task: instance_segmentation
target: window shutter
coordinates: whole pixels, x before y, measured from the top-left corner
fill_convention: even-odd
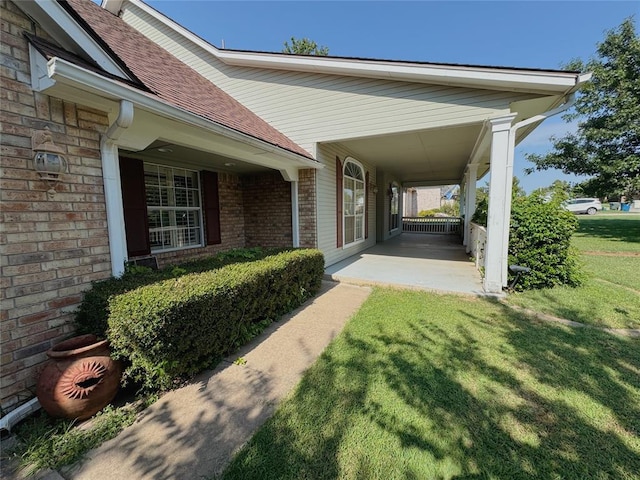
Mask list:
[[[119,159],[123,204],[126,237],[128,256],[131,257],[141,256],[150,254],[149,232],[144,177],[144,166],[142,160],[120,157]]]
[[[201,172],[203,196],[203,211],[205,224],[206,240],[207,245],[221,244],[220,209],[219,199],[218,176],[217,172],[205,171]]]
[[[339,158],[336,155],[336,216],[337,238],[337,248],[341,248],[343,245],[343,194],[344,196],[343,187],[343,165]]]
[[[364,187],[365,195],[365,214],[364,225],[365,223],[364,230],[364,238],[366,239],[368,238],[369,212],[368,190],[369,186],[369,172],[366,172],[365,177],[365,183]]]

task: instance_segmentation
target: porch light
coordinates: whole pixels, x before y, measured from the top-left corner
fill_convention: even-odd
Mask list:
[[[370,192],[374,194],[374,195],[378,193],[378,189],[376,184],[371,182],[370,182],[368,186]]]
[[[48,195],[49,199],[53,199],[56,193],[55,187],[60,181],[60,175],[68,172],[67,162],[63,154],[65,153],[63,148],[58,146],[53,142],[51,132],[47,126],[44,131],[35,131],[32,137],[32,148],[34,152],[34,168],[44,182],[49,186]]]

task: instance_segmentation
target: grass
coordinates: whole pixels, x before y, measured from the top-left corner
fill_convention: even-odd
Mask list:
[[[640,253],[640,214],[630,214],[582,216],[578,216],[579,228],[573,238],[573,243],[580,251],[623,252],[631,252]]]
[[[640,328],[640,257],[640,215],[635,214],[601,215],[592,216],[579,216],[579,230],[574,235],[572,243],[581,253],[581,259],[588,277],[583,286],[577,288],[563,287],[529,291],[512,295],[507,299],[512,304],[579,322],[602,327],[619,328]]]
[[[15,433],[18,440],[17,446],[9,452],[3,452],[3,460],[17,459],[22,472],[27,475],[31,475],[45,469],[58,469],[63,466],[72,464],[81,459],[85,453],[117,435],[125,428],[135,421],[138,411],[153,402],[153,396],[134,403],[130,403],[117,407],[109,405],[91,419],[88,424],[79,428],[75,421],[53,418],[43,411],[27,419],[16,427]]]
[[[640,468],[640,341],[615,336],[593,329],[574,329],[557,324],[537,322],[500,304],[486,300],[411,291],[376,289],[352,320],[307,373],[293,393],[241,451],[223,474],[224,479],[509,479],[637,479]]]

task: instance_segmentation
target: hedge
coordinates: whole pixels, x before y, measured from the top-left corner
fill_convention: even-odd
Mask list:
[[[91,289],[84,293],[83,299],[75,315],[75,330],[79,335],[90,333],[102,338],[106,337],[107,321],[109,314],[109,299],[113,297],[146,285],[192,273],[198,273],[217,269],[229,264],[257,260],[283,251],[283,248],[256,248],[235,249],[200,259],[184,263],[178,266],[171,266],[158,270],[154,270],[144,267],[128,266],[124,275],[118,279],[114,277],[93,283]]]
[[[143,286],[110,298],[107,336],[110,341],[113,356],[127,359],[126,376],[152,390],[170,388],[177,379],[189,377],[207,368],[245,342],[268,322],[293,309],[319,290],[324,270],[324,259],[321,251],[308,249],[284,252],[252,262],[228,265],[218,269],[201,273],[193,273]]]

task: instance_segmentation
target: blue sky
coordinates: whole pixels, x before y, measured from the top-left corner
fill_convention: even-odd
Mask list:
[[[467,64],[557,69],[573,58],[587,59],[595,55],[597,43],[603,40],[606,31],[617,27],[626,18],[634,14],[637,26],[640,21],[640,1],[424,1],[274,1],[146,0],[150,5],[216,46],[242,50],[281,51],[284,43],[292,37],[309,38],[329,48],[330,55],[343,56]],[[548,139],[551,134],[560,135],[572,128],[558,117],[547,120],[517,148],[514,171],[527,191],[550,184],[556,178],[575,180],[556,171],[538,172],[525,176],[522,170],[529,165],[523,153],[543,153],[551,148]]]

